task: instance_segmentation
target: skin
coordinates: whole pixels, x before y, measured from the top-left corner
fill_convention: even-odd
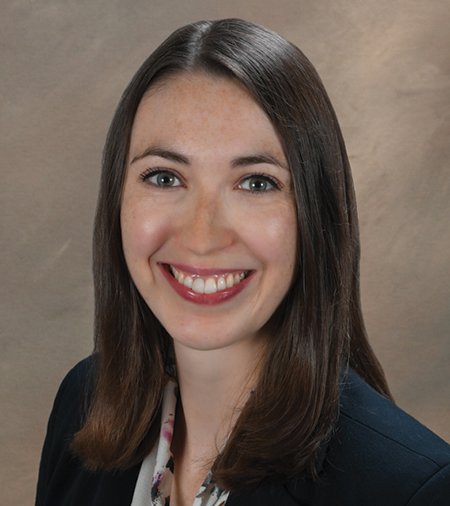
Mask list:
[[[123,247],[129,271],[139,291],[151,309],[173,338],[182,403],[177,408],[172,450],[175,462],[175,471],[171,502],[174,506],[191,505],[198,490],[236,417],[236,407],[242,406],[255,382],[258,361],[270,336],[265,325],[286,293],[293,279],[297,240],[296,209],[290,174],[279,138],[270,121],[260,107],[240,84],[231,80],[190,73],[172,77],[147,92],[138,109],[133,126],[121,212]],[[251,272],[245,288],[226,302],[215,305],[197,304],[181,297],[170,284],[162,269],[165,264],[181,264],[193,269],[221,269]],[[263,191],[249,191],[253,182]],[[161,176],[173,186],[161,186]],[[149,171],[165,171],[160,176]],[[270,179],[261,179],[261,172]]]

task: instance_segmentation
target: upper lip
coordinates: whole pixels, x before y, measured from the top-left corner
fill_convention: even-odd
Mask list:
[[[224,275],[224,274],[245,272],[251,270],[244,268],[225,268],[227,269],[219,268],[202,268],[183,264],[171,263],[166,263],[162,265],[172,266],[181,271],[185,273],[201,276]]]

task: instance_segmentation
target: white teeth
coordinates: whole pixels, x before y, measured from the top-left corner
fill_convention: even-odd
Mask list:
[[[217,285],[217,289],[218,291],[223,290],[228,287],[227,286],[225,279],[222,277],[221,276],[218,280]]]
[[[231,273],[226,276],[218,276],[210,277],[205,280],[204,278],[193,276],[195,277],[190,276],[170,265],[170,270],[177,281],[193,291],[202,294],[211,294],[225,289],[230,288],[239,283],[245,278],[248,273],[248,271],[233,274]]]
[[[204,293],[206,294],[215,293],[217,292],[217,286],[215,280],[212,278],[208,278],[205,283],[204,289]]]
[[[194,292],[202,294],[204,293],[205,283],[203,279],[201,278],[196,278],[193,282],[192,286],[191,288]]]

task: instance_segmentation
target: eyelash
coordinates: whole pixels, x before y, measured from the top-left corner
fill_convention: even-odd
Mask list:
[[[259,178],[264,180],[271,184],[274,187],[264,191],[250,190],[244,190],[253,194],[259,194],[268,193],[274,190],[281,190],[283,186],[278,180],[262,172],[258,172],[250,174],[244,177],[239,181],[238,186],[242,185],[246,181],[253,178]],[[138,181],[146,183],[150,177],[163,173],[171,174],[179,180],[181,184],[178,186],[183,186],[182,178],[178,174],[172,170],[156,168],[148,168],[139,176]],[[155,185],[152,183],[148,182],[148,184],[152,184],[157,187],[161,189],[169,189],[174,187],[170,186]]]
[[[259,178],[264,180],[271,184],[274,187],[264,191],[248,190],[244,190],[254,194],[261,194],[268,193],[274,190],[281,190],[282,186],[280,182],[274,178],[262,172],[257,172],[244,177],[239,181],[238,186],[242,185],[246,181],[253,178]]]
[[[155,185],[154,183],[148,182],[148,179],[153,176],[160,174],[170,174],[177,178],[181,182],[180,186],[183,186],[182,178],[178,174],[172,170],[157,168],[148,168],[139,176],[138,181],[156,186],[161,189],[169,189],[174,187],[169,186]]]

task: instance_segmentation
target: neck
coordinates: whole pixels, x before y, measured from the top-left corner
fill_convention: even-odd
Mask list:
[[[181,404],[177,411],[172,449],[175,458],[180,457],[196,460],[206,466],[210,466],[220,450],[256,382],[258,371],[258,365],[262,349],[254,343],[243,343],[216,350],[193,350],[175,342],[175,349]]]

